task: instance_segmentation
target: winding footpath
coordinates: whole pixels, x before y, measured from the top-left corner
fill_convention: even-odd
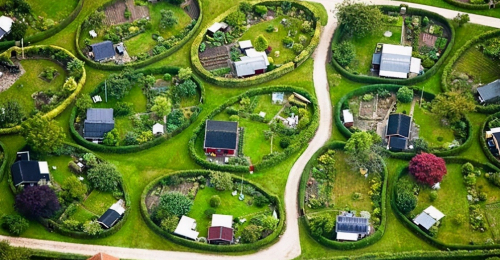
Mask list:
[[[330,41],[337,24],[332,12],[335,8],[335,4],[342,2],[341,0],[311,0],[323,4],[329,15],[328,24],[324,27],[319,44],[313,56],[314,62],[314,68],[313,77],[315,90],[320,110],[320,120],[317,132],[305,151],[294,164],[290,172],[285,189],[286,228],[283,234],[275,244],[252,255],[238,256],[228,256],[224,255],[156,250],[80,244],[24,238],[0,236],[0,240],[8,240],[12,246],[17,246],[52,251],[85,255],[93,255],[100,251],[124,259],[146,259],[150,260],[171,259],[187,260],[238,259],[244,260],[249,259],[273,260],[292,259],[301,255],[298,221],[298,191],[301,175],[305,166],[314,153],[328,141],[331,135],[332,127],[332,109],[326,70],[326,63],[330,46]],[[500,19],[477,15],[469,14],[471,23],[500,28]],[[443,16],[450,19],[457,15],[457,11],[410,3],[410,8],[418,8],[438,13]],[[364,2],[380,5],[399,5],[404,2],[381,0],[365,1]]]

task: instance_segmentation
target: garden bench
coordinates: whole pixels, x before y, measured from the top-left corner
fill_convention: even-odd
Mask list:
[[[92,98],[93,102],[95,103],[102,102],[102,98],[98,95],[97,95],[93,97]]]

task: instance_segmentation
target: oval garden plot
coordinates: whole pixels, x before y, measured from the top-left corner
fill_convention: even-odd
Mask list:
[[[301,208],[306,217],[305,221],[311,234],[317,241],[326,246],[338,249],[352,249],[367,246],[376,242],[382,237],[385,229],[385,195],[387,170],[383,161],[376,154],[368,155],[378,157],[370,161],[361,162],[359,158],[365,151],[358,152],[344,150],[345,143],[335,142],[326,145],[315,154],[304,170],[301,183],[300,202]]]
[[[222,172],[211,172],[202,170],[180,172],[159,178],[147,186],[142,195],[142,212],[149,226],[158,233],[173,241],[186,246],[213,251],[242,251],[258,248],[270,242],[276,238],[283,226],[282,215],[277,198],[269,195],[261,189],[246,181],[235,177],[228,173]]]
[[[15,201],[15,206],[17,210],[24,218],[39,219],[44,226],[64,235],[81,238],[94,238],[112,235],[120,229],[128,215],[129,200],[124,190],[121,177],[115,166],[79,147],[66,145],[61,150],[61,155],[42,155],[28,150],[18,152],[16,161],[11,167],[9,181],[16,196]],[[15,229],[10,229],[10,225],[3,225],[12,235]],[[19,218],[14,214],[10,216]]]
[[[181,68],[163,67],[159,68],[137,71],[127,69],[118,74],[112,74],[106,81],[102,83],[89,95],[77,100],[71,121],[72,135],[79,143],[89,148],[101,151],[120,152],[132,152],[151,147],[163,141],[180,132],[196,119],[200,110],[199,106],[203,93],[201,82],[192,74],[190,68]]]
[[[137,67],[144,66],[167,56],[184,44],[194,33],[201,20],[200,5],[198,1],[194,0],[187,5],[176,5],[162,1],[145,2],[123,1],[114,1],[110,4],[106,4],[97,11],[89,15],[79,28],[77,39],[79,53],[93,66],[101,68],[120,68],[115,66],[129,65]]]
[[[452,248],[475,248],[490,247],[498,243],[498,235],[500,231],[498,227],[500,198],[499,177],[498,168],[464,160],[441,159],[429,154],[424,153],[414,157],[410,163],[410,167],[403,169],[394,183],[394,193],[391,202],[398,215],[407,223],[410,228],[423,235],[441,247]],[[424,164],[432,164],[427,169]]]

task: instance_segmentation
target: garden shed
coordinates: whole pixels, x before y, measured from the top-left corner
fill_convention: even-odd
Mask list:
[[[209,36],[213,37],[213,36],[216,32],[220,30],[224,31],[227,30],[228,26],[229,25],[223,22],[216,22],[208,28],[207,32]]]
[[[415,224],[420,226],[428,230],[438,221],[444,217],[445,215],[440,211],[434,207],[430,206],[426,209],[416,217],[415,217],[413,221]]]
[[[98,43],[91,45],[90,44],[91,50],[89,54],[89,56],[94,59],[93,60],[98,62],[110,60],[115,59],[115,50],[111,41],[105,41],[103,42]]]
[[[233,242],[234,235],[234,231],[232,227],[233,216],[229,215],[213,214],[212,217],[212,222],[211,226],[208,231],[208,237],[207,239],[209,243],[214,244],[227,244]]]
[[[498,79],[484,86],[480,87],[477,88],[478,93],[479,95],[479,99],[480,103],[491,103],[500,100],[500,79]]]
[[[420,64],[421,60],[417,58],[412,58],[412,47],[406,46],[387,44],[383,44],[381,52],[373,54],[372,63],[374,68],[379,67],[379,77],[400,78],[408,78],[409,73],[420,73]]]
[[[154,126],[153,124],[152,130],[154,135],[160,135],[164,134],[164,128],[162,124],[158,123],[157,122]]]
[[[111,131],[114,127],[113,109],[110,108],[104,109],[91,108],[87,110],[87,116],[84,122],[84,129],[83,131],[85,139],[94,140],[102,140],[107,132]]]
[[[10,17],[4,16],[0,16],[0,39],[4,38],[5,36],[11,32],[13,21]]]
[[[272,95],[272,103],[275,104],[282,104],[284,100],[284,92],[273,92]]]
[[[238,44],[240,46],[240,50],[243,52],[248,49],[253,48],[253,46],[251,42],[251,40],[246,40],[244,41],[239,41]]]
[[[207,120],[206,125],[204,147],[205,153],[214,153],[217,155],[228,155],[232,156],[236,155],[237,146],[238,142],[238,123],[236,122],[219,121]]]
[[[216,226],[220,226],[225,227],[232,228],[233,218],[233,216],[229,215],[213,214],[212,217],[212,227]]]
[[[352,214],[342,215],[338,215],[336,219],[336,227],[335,225],[336,238],[337,240],[356,241],[359,239],[364,237],[369,234],[370,228],[368,218],[358,217],[352,216]]]
[[[241,58],[240,56],[241,61],[237,61],[233,63],[234,69],[236,72],[236,76],[239,77],[246,77],[260,74],[265,73],[266,69],[269,64],[267,57],[260,56],[252,57],[246,56],[242,56]]]
[[[11,166],[11,170],[12,178],[14,186],[25,185],[43,185],[47,184],[50,180],[50,176],[48,164],[46,161],[37,161],[21,160],[16,162]]]
[[[175,230],[174,229],[174,234],[183,237],[193,240],[197,240],[199,232],[195,231],[196,227],[196,220],[192,218],[186,216],[182,216]]]
[[[347,109],[346,109],[342,111],[343,113],[344,122],[344,126],[348,127],[352,127],[354,122],[353,121],[353,114]]]
[[[115,203],[98,219],[98,223],[102,225],[105,229],[108,229],[115,225],[121,218],[125,211],[125,207],[124,209],[122,205],[124,201],[120,200],[119,201]]]

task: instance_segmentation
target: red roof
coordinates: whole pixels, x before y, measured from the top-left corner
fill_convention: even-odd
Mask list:
[[[233,228],[224,227],[220,226],[216,226],[214,227],[210,227],[208,231],[208,241],[215,240],[221,240],[229,242],[233,242]]]
[[[97,254],[87,260],[120,260],[120,259],[109,255],[104,253],[99,253]]]

